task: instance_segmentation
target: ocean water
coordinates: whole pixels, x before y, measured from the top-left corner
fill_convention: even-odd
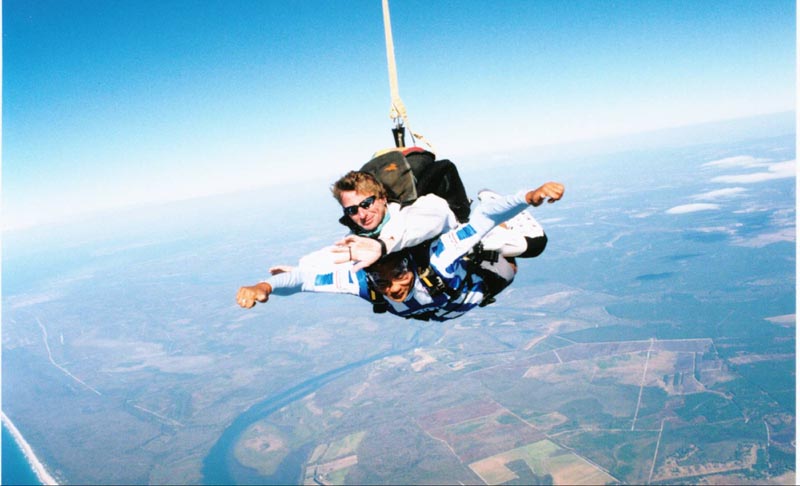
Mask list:
[[[3,485],[41,485],[36,475],[21,449],[4,423],[2,426],[2,478],[0,481]]]

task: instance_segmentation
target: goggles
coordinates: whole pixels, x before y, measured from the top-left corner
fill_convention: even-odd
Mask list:
[[[356,205],[348,206],[343,208],[344,214],[347,216],[353,216],[357,214],[359,208],[367,210],[373,205],[377,197],[373,195],[366,198]]]
[[[402,277],[405,273],[409,271],[409,262],[408,258],[402,258],[394,268],[383,271],[366,271],[367,278],[370,280],[377,289],[384,289],[388,287],[392,284],[392,280]]]

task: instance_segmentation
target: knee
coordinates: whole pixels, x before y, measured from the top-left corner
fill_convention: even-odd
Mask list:
[[[545,250],[548,240],[546,235],[543,235],[535,238],[527,237],[526,236],[527,246],[525,252],[518,256],[521,258],[533,258],[538,256]]]

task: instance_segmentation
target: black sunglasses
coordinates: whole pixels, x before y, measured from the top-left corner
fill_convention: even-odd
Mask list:
[[[376,196],[373,195],[366,198],[356,205],[349,206],[343,208],[344,214],[348,216],[353,216],[357,214],[359,207],[366,210],[370,208],[376,200]]]

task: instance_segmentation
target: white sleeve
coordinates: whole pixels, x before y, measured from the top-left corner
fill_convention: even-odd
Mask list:
[[[454,263],[467,253],[492,229],[497,225],[509,219],[528,207],[525,197],[528,191],[521,191],[513,195],[503,197],[496,200],[482,202],[472,211],[469,222],[461,225],[445,233],[430,246],[430,263],[442,276],[451,277],[456,267]]]
[[[419,197],[414,203],[399,210],[392,210],[390,219],[382,229],[379,237],[386,245],[387,252],[392,253],[401,249],[411,247],[436,237],[458,225],[456,218],[446,201],[438,196],[430,194]]]
[[[365,297],[368,293],[368,287],[365,274],[363,270],[356,272],[352,271],[352,265],[336,265],[326,269],[307,267],[294,267],[291,271],[272,276],[265,280],[272,286],[274,295],[290,295],[300,292],[331,293],[351,294]]]

